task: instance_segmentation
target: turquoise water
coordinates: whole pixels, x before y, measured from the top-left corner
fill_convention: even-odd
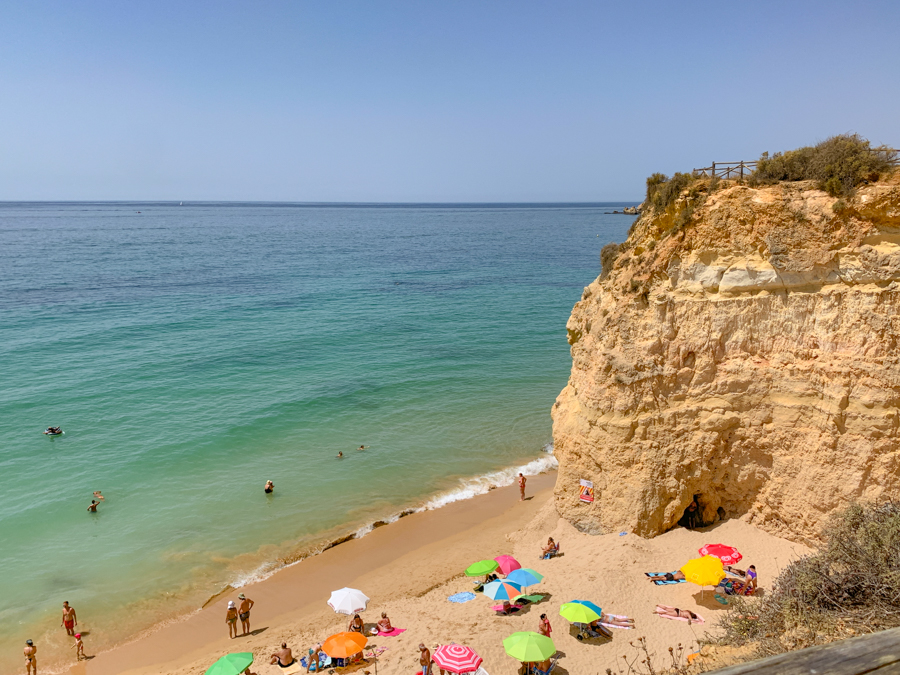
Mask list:
[[[534,471],[553,461],[542,449],[551,439],[549,410],[571,367],[564,325],[583,288],[598,274],[598,249],[609,240],[623,240],[632,217],[604,214],[611,206],[360,206],[81,203],[0,205],[0,538],[0,654],[17,654],[27,636],[39,641],[46,661],[66,645],[57,615],[63,599],[74,604],[94,650],[168,617],[193,609],[228,583],[239,585],[267,573],[279,557],[291,556],[331,532],[358,527],[407,507],[457,499],[506,478],[512,468],[529,463]],[[107,496],[96,515],[85,512],[95,489]],[[40,434],[49,425],[62,425],[66,435],[53,439]],[[261,488],[271,478],[277,490],[268,497]]]

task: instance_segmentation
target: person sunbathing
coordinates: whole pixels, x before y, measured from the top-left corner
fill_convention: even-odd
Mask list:
[[[679,570],[674,572],[650,574],[647,574],[647,578],[651,581],[658,581],[662,580],[671,581],[677,581],[686,579],[684,573]]]
[[[633,628],[634,622],[632,618],[609,615],[605,613],[601,613],[600,619],[590,624],[593,628],[595,623],[600,623],[623,628]]]
[[[556,543],[552,537],[549,537],[547,544],[542,550],[541,558],[544,559],[551,557],[559,552],[559,544]]]
[[[286,643],[282,643],[281,650],[271,655],[270,665],[277,665],[282,668],[286,668],[294,664],[294,660],[291,649],[287,647]]]
[[[363,633],[364,627],[364,623],[360,617],[359,614],[355,614],[349,625],[348,630],[350,632],[354,632]]]
[[[379,633],[387,633],[393,630],[390,620],[387,616],[385,612],[381,612],[381,618],[376,625]]]
[[[699,617],[693,612],[669,606],[657,605],[654,613],[665,616],[676,618],[686,619],[690,625],[693,621],[700,621]]]

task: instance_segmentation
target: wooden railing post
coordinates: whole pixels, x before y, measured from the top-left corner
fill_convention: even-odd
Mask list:
[[[741,182],[743,182],[744,176],[744,164],[742,159],[740,162],[740,178]]]
[[[714,178],[715,176],[715,169],[716,163],[714,162],[712,162],[711,169],[711,176],[709,177]]]

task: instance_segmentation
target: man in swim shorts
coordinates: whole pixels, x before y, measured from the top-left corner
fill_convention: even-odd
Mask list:
[[[92,500],[90,505],[87,509],[88,512],[96,513],[97,511],[97,507],[99,504],[99,502],[95,500]]]
[[[68,635],[75,635],[74,627],[77,625],[77,617],[74,608],[69,606],[69,604],[66,600],[63,604],[62,615],[62,621],[61,625],[65,627]]]
[[[24,649],[24,654],[26,662],[26,671],[27,675],[37,675],[36,652],[37,651],[32,640],[29,638],[26,642],[26,646]]]
[[[277,665],[282,668],[286,668],[294,664],[294,658],[291,649],[287,647],[286,643],[281,643],[281,650],[271,655],[270,665]]]
[[[419,644],[420,656],[420,665],[422,669],[422,675],[429,675],[430,671],[431,663],[431,655],[430,650],[423,644]]]
[[[242,593],[238,596],[241,601],[239,612],[239,617],[241,621],[243,632],[244,635],[250,632],[250,623],[249,618],[251,609],[255,603],[251,600],[245,597],[246,596]]]

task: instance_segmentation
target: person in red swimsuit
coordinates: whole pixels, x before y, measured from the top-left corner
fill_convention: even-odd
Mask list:
[[[70,607],[68,602],[64,600],[62,614],[62,625],[66,628],[67,634],[74,636],[75,633],[74,628],[77,624],[77,618],[76,613],[73,607]]]

